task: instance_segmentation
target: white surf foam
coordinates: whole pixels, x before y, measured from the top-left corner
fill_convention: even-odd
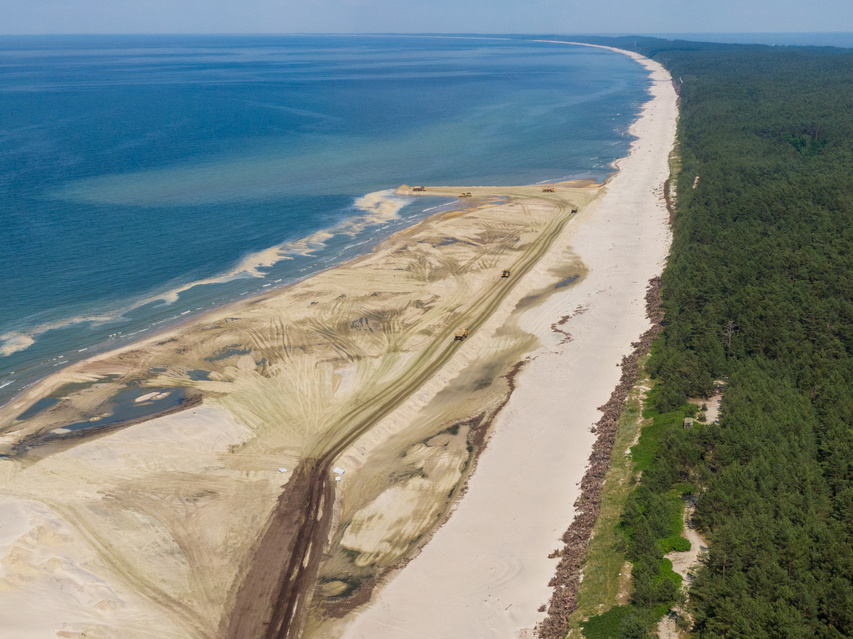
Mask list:
[[[19,351],[27,348],[35,342],[33,338],[25,334],[17,332],[10,332],[0,336],[0,356],[7,356]]]
[[[352,205],[362,213],[348,218],[330,228],[319,230],[304,238],[275,245],[246,255],[232,268],[218,275],[193,281],[164,291],[138,297],[115,305],[114,311],[92,315],[81,315],[42,324],[26,330],[10,331],[0,336],[0,358],[29,348],[39,336],[51,330],[64,328],[78,324],[102,325],[121,320],[126,313],[155,302],[170,304],[177,302],[181,294],[197,286],[226,283],[240,278],[264,278],[266,274],[263,269],[268,269],[280,262],[299,256],[309,256],[324,248],[332,237],[343,235],[353,237],[368,228],[380,226],[399,218],[399,211],[414,198],[396,195],[392,189],[367,194],[356,199]],[[180,315],[186,315],[191,311],[185,311]],[[120,335],[116,332],[109,337]]]

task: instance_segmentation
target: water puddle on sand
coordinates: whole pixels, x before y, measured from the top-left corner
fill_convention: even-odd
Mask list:
[[[233,356],[240,356],[250,354],[252,350],[237,346],[228,348],[217,354],[204,359],[209,362],[215,362],[223,360]]]
[[[572,276],[561,281],[554,285],[555,289],[566,287],[573,283],[578,279],[579,275],[577,274]]]
[[[59,399],[54,397],[45,397],[37,401],[22,413],[16,417],[16,421],[26,420],[55,405],[59,402]]]
[[[127,421],[139,419],[155,415],[180,405],[184,398],[184,389],[176,388],[142,388],[137,387],[125,389],[116,394],[111,400],[113,404],[111,413],[88,421],[74,423],[51,431],[56,434],[61,434],[86,429],[112,425]]]

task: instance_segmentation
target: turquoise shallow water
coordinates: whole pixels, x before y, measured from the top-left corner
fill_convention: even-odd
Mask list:
[[[0,401],[64,364],[135,339],[210,308],[287,283],[370,249],[378,241],[447,201],[399,198],[390,194],[400,183],[485,184],[545,182],[573,178],[603,179],[629,147],[627,129],[645,98],[648,81],[644,69],[625,56],[599,49],[519,41],[412,37],[0,37],[0,300]]]

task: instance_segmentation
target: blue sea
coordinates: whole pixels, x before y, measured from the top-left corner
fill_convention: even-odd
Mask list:
[[[401,184],[509,184],[606,177],[614,160],[626,154],[631,140],[626,130],[647,98],[647,72],[629,57],[601,49],[515,40],[423,37],[29,36],[0,38],[0,370],[0,403],[52,371],[91,354],[128,343],[220,305],[282,286],[371,249],[381,239],[452,202],[446,199],[397,197],[392,191]]]

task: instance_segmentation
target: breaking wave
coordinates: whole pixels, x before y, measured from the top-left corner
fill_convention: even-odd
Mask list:
[[[39,336],[49,331],[80,324],[103,325],[123,319],[126,313],[156,302],[172,304],[178,301],[181,294],[198,286],[220,284],[244,278],[264,278],[268,274],[261,269],[268,269],[280,262],[300,256],[310,256],[326,247],[329,240],[337,236],[353,237],[369,228],[386,224],[398,218],[402,208],[413,199],[409,197],[396,195],[392,188],[367,194],[356,199],[353,206],[361,212],[344,220],[332,227],[319,230],[303,238],[278,244],[246,255],[235,265],[223,273],[194,281],[163,291],[151,294],[119,304],[113,312],[76,316],[44,323],[26,330],[10,331],[0,336],[0,358],[29,348]]]

